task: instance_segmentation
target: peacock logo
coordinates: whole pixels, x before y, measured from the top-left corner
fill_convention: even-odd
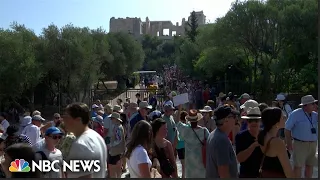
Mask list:
[[[30,170],[29,163],[23,159],[14,159],[16,160],[11,162],[11,166],[9,167],[9,171],[12,172],[29,172]]]

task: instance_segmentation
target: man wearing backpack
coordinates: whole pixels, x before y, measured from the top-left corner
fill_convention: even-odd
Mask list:
[[[60,169],[60,172],[56,172],[50,171],[52,172],[43,173],[43,178],[61,178],[64,176],[62,172],[62,168],[63,158],[61,151],[58,149],[56,147],[62,137],[63,134],[58,127],[49,127],[45,132],[45,138],[34,145],[34,148],[36,152],[36,159],[39,160],[49,160],[52,162],[58,159],[60,163],[56,164],[56,169]]]

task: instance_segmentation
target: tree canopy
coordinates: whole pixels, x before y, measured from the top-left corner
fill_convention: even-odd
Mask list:
[[[144,59],[144,53],[141,45],[130,35],[126,33],[107,33],[102,29],[94,29],[75,27],[71,23],[59,29],[56,25],[51,25],[43,29],[42,33],[38,36],[32,31],[21,25],[14,23],[10,29],[0,29],[0,77],[1,81],[0,92],[0,100],[8,99],[15,100],[26,96],[31,103],[34,91],[41,89],[40,94],[44,94],[52,99],[60,92],[65,94],[69,100],[83,101],[88,98],[93,84],[99,81],[112,80],[131,75],[135,71],[141,69]]]
[[[303,93],[316,92],[318,83],[317,68],[317,19],[318,9],[316,0],[272,0],[262,1],[249,0],[245,1],[235,1],[228,12],[222,17],[217,19],[214,23],[198,26],[195,12],[192,12],[189,20],[186,24],[186,36],[174,36],[171,41],[145,35],[140,42],[127,32],[107,33],[102,29],[93,29],[76,27],[70,24],[60,28],[54,25],[46,26],[39,36],[24,26],[14,23],[10,29],[0,29],[0,101],[7,99],[15,100],[27,96],[31,102],[35,91],[42,93],[45,98],[53,99],[59,91],[65,93],[68,98],[72,100],[82,101],[88,97],[93,83],[114,80],[121,82],[137,70],[155,70],[161,73],[166,67],[176,65],[187,76],[207,81],[207,83],[220,87],[220,91],[233,91],[237,93],[254,93],[263,99],[269,98],[276,92],[298,92]]]

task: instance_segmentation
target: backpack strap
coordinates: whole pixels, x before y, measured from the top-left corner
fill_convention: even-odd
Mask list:
[[[37,151],[36,153],[40,154],[41,156],[41,160],[48,160],[47,156],[46,155],[43,151]]]
[[[271,140],[275,138],[276,137],[271,137],[273,138],[270,138],[266,145],[265,151],[262,153],[264,154],[260,164],[259,171],[260,175],[262,172],[262,170],[263,166],[267,151],[268,151],[270,146]]]
[[[36,154],[40,154],[41,156],[41,160],[49,160],[46,155],[43,151],[37,151]],[[42,174],[46,174],[46,172],[42,172]]]
[[[201,141],[199,137],[193,128],[191,127],[192,130],[199,141],[202,145],[203,147],[205,145],[203,141]]]

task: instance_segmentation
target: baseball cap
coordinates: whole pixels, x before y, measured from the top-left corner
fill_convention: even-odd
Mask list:
[[[172,104],[165,104],[164,106],[164,110],[171,110],[175,109]]]
[[[47,136],[52,134],[53,135],[59,134],[63,134],[60,130],[59,128],[55,127],[51,127],[49,128],[45,131],[45,135]]]
[[[155,110],[150,113],[148,114],[150,115],[148,115],[150,119],[159,118],[161,117],[162,113],[160,111],[156,110]]]
[[[227,106],[221,106],[215,110],[214,113],[215,117],[216,117],[215,119],[216,121],[219,120],[226,118],[227,116],[231,114],[237,115],[241,114],[237,111],[232,109],[231,107]]]
[[[92,109],[99,108],[99,106],[95,104],[93,104],[92,107]]]
[[[280,101],[284,101],[286,99],[285,95],[281,94],[278,94],[275,100]]]
[[[45,120],[42,116],[38,115],[34,115],[32,118],[32,120],[41,121],[45,121]]]

